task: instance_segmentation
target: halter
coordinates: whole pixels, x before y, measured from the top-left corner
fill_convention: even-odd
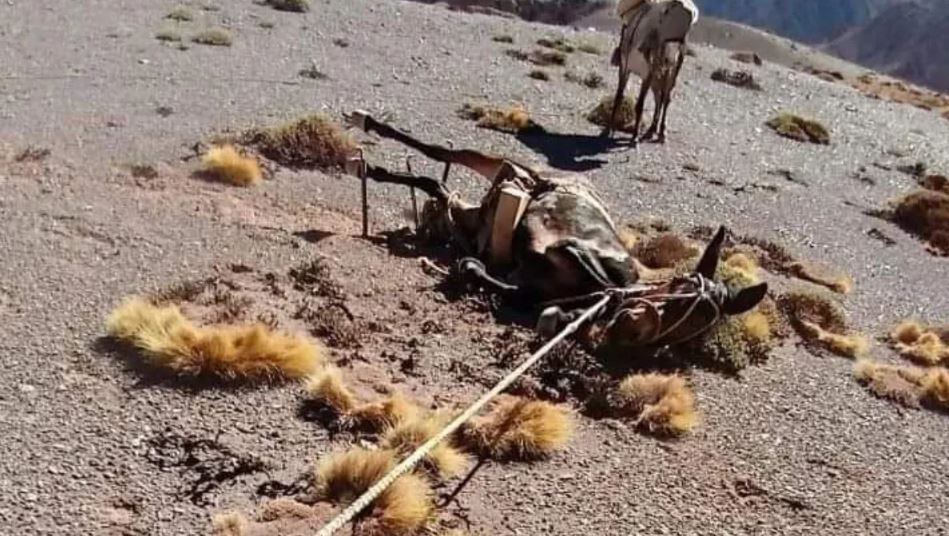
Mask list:
[[[722,304],[725,298],[726,289],[700,274],[695,273],[677,279],[691,283],[695,290],[688,292],[676,292],[654,293],[667,283],[637,284],[619,288],[612,288],[586,295],[545,302],[542,307],[557,305],[575,305],[605,296],[610,296],[616,309],[606,326],[606,331],[610,330],[623,315],[639,316],[651,310],[659,320],[659,325],[653,334],[642,345],[649,345],[661,340],[682,326],[704,302],[711,306],[714,313],[712,318],[703,328],[696,332],[664,344],[667,345],[677,344],[704,334],[716,325],[722,318]],[[676,300],[690,300],[688,308],[674,323],[667,327],[662,326],[663,313],[668,303]]]

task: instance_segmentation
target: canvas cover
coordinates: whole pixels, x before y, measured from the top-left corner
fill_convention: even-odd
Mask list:
[[[645,54],[649,46],[659,46],[670,41],[683,41],[699,16],[698,10],[691,0],[620,0],[617,4],[617,14],[623,21],[623,50],[627,51],[626,63],[629,69],[641,78],[645,78],[649,71],[649,67]]]

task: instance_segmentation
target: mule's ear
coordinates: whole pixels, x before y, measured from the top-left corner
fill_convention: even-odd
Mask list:
[[[719,229],[706,248],[697,266],[695,271],[709,279],[714,277],[719,261],[722,246],[725,236],[725,227],[720,225]]]
[[[749,311],[758,305],[763,300],[768,290],[768,286],[766,282],[761,284],[743,289],[732,295],[730,295],[724,304],[724,310],[727,315],[738,315]]]

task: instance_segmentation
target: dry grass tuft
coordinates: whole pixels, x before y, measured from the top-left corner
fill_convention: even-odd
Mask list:
[[[673,268],[677,265],[698,255],[699,250],[693,246],[688,245],[681,236],[674,233],[663,233],[638,243],[633,253],[635,257],[647,267],[653,269],[660,269]]]
[[[214,46],[231,46],[233,42],[231,34],[225,28],[209,28],[192,37],[192,41],[199,44]]]
[[[641,237],[640,233],[633,229],[628,227],[619,229],[619,237],[623,245],[628,252],[633,252]]]
[[[904,321],[895,327],[889,336],[902,357],[921,365],[934,366],[942,364],[949,365],[949,346],[944,342],[939,333],[915,321]]]
[[[926,176],[920,181],[920,185],[924,188],[933,191],[949,195],[949,177],[942,175],[936,175],[932,174]]]
[[[718,268],[718,277],[727,285],[734,288],[743,288],[755,285],[760,282],[759,267],[756,260],[750,256],[744,253],[734,253],[726,258],[725,262],[721,263]]]
[[[598,55],[602,53],[598,46],[592,43],[585,42],[577,44],[577,50],[589,54]]]
[[[790,274],[801,279],[823,286],[835,292],[842,294],[847,294],[851,292],[853,288],[853,281],[851,277],[845,274],[835,274],[812,263],[799,261],[787,265],[786,268]]]
[[[175,8],[167,14],[165,18],[179,22],[186,22],[194,20],[194,13],[188,8],[184,6],[180,6]]]
[[[449,422],[450,418],[447,414],[434,414],[428,416],[405,420],[395,426],[390,428],[384,433],[381,443],[381,448],[394,450],[403,455],[407,455],[433,437]],[[426,457],[423,462],[426,469],[433,475],[446,479],[460,475],[468,465],[468,458],[454,446],[451,440],[445,440],[437,445]]]
[[[310,377],[305,387],[305,391],[309,400],[324,405],[332,410],[338,415],[345,415],[351,413],[357,406],[357,400],[355,396],[343,380],[341,372],[335,367],[330,366]]]
[[[417,419],[421,410],[411,401],[399,392],[394,392],[382,400],[361,405],[352,410],[349,417],[355,424],[362,428],[379,431],[396,426],[403,422]]]
[[[267,0],[266,3],[275,9],[281,11],[303,13],[310,11],[310,4],[309,0]]]
[[[536,49],[528,56],[528,60],[532,63],[539,66],[564,66],[567,60],[567,56],[564,52],[557,50],[550,50]]]
[[[895,222],[905,229],[929,241],[934,249],[944,255],[949,255],[949,194],[931,190],[923,189],[911,193],[898,200],[893,216]]]
[[[429,484],[423,477],[409,473],[398,478],[385,490],[376,502],[369,519],[360,523],[358,533],[367,536],[407,536],[419,533],[432,518],[434,512],[433,493]]]
[[[230,512],[215,515],[212,519],[212,527],[214,536],[247,536],[249,523],[243,515],[237,512]]]
[[[164,28],[155,33],[155,38],[160,41],[169,42],[182,42],[182,35],[176,30],[172,28]]]
[[[497,398],[488,414],[471,420],[461,434],[463,444],[471,450],[483,456],[498,460],[530,460],[541,459],[564,447],[572,435],[573,424],[567,410],[547,402],[530,400],[512,396],[503,396]]]
[[[522,106],[516,106],[505,108],[497,108],[471,105],[466,103],[456,112],[460,118],[475,121],[478,127],[514,134],[531,130],[537,126],[531,119],[527,111]]]
[[[538,69],[529,72],[528,76],[533,79],[543,81],[550,81],[550,75],[545,71]]]
[[[796,115],[788,113],[783,113],[766,122],[766,125],[773,129],[781,136],[803,142],[809,142],[817,144],[829,144],[830,140],[830,135],[828,130],[817,121],[806,119]]]
[[[259,163],[255,158],[243,155],[232,145],[212,147],[203,157],[204,173],[222,182],[238,186],[251,186],[259,183],[263,177]]]
[[[423,527],[430,518],[433,511],[432,492],[427,482],[417,475],[411,474],[397,478],[373,504],[368,518],[360,521],[360,532],[366,534],[406,535],[414,533]],[[351,502],[379,480],[396,465],[395,451],[389,450],[379,450],[373,451],[358,448],[331,456],[319,464],[316,473],[317,494],[322,498],[340,504]]]
[[[602,76],[595,72],[591,72],[586,75],[582,75],[573,71],[567,71],[564,75],[565,79],[568,81],[580,84],[592,89],[597,89],[603,86],[604,81]]]
[[[336,123],[324,115],[315,114],[275,128],[254,130],[244,135],[243,143],[254,146],[267,158],[285,166],[301,168],[340,169],[344,167],[348,157],[355,153],[357,146],[356,141]]]
[[[492,37],[492,41],[500,43],[513,44],[514,40],[513,36],[505,34],[497,35]]]
[[[854,367],[854,376],[876,396],[894,401],[906,407],[915,408],[922,404],[945,411],[949,409],[949,369],[940,367],[926,368],[897,366],[873,362],[866,360],[859,360]]]
[[[395,452],[391,450],[368,450],[360,448],[355,448],[348,451],[332,455],[320,462],[316,470],[316,484],[317,494],[320,498],[336,503],[348,503],[359,496],[391,470],[397,463]]]
[[[614,96],[606,96],[587,115],[587,120],[596,125],[604,127],[608,126],[609,121],[611,117]],[[627,96],[621,102],[617,112],[615,122],[612,127],[618,130],[622,130],[626,128],[635,120],[635,103],[632,98]]]
[[[563,37],[559,37],[555,38],[542,38],[537,40],[537,44],[543,47],[552,49],[566,54],[573,53],[576,49],[573,45],[569,44]]]
[[[302,337],[277,333],[261,325],[197,327],[190,323],[175,305],[157,306],[139,297],[133,297],[124,301],[108,318],[106,324],[108,333],[140,350],[149,365],[185,376],[212,376],[227,380],[241,379],[303,378],[314,373],[322,366],[324,359],[322,350],[312,342]]]
[[[676,375],[648,374],[631,375],[623,380],[618,387],[616,393],[619,403],[619,410],[628,416],[635,418],[636,425],[650,432],[664,435],[677,436],[690,432],[694,428],[698,421],[694,395],[684,379]]]
[[[869,342],[865,336],[858,334],[843,335],[831,332],[814,323],[803,321],[801,324],[801,333],[806,339],[820,343],[835,354],[845,357],[856,358],[864,356],[869,349]]]
[[[788,331],[779,314],[775,303],[769,298],[765,298],[756,309],[743,315],[728,318],[717,326],[706,336],[686,344],[683,349],[692,356],[729,372],[738,372],[755,363],[762,363],[766,361],[777,342],[788,335]]]

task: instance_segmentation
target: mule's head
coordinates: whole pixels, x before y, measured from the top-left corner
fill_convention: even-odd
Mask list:
[[[631,300],[617,314],[607,336],[608,342],[624,345],[660,347],[684,342],[706,333],[727,317],[748,312],[758,305],[766,295],[768,288],[766,283],[742,289],[733,289],[715,279],[726,231],[722,226],[707,247],[693,272],[685,276],[678,277],[645,296],[646,300]]]

